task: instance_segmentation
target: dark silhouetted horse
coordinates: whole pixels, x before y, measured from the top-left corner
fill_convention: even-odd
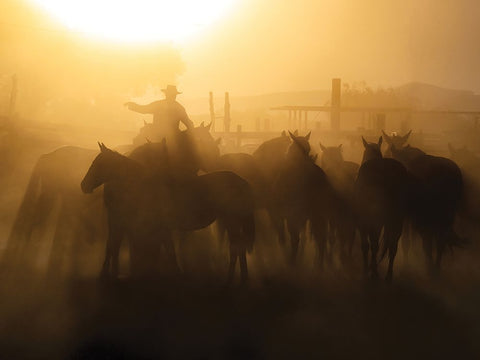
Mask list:
[[[245,153],[229,153],[221,155],[218,160],[215,170],[226,170],[234,172],[248,181],[254,190],[258,207],[266,207],[266,196],[272,183],[275,179],[283,164],[286,151],[291,142],[290,138],[283,131],[281,136],[264,142],[256,149],[252,155]]]
[[[384,252],[388,250],[389,260],[388,269],[386,277],[387,281],[392,281],[393,275],[393,267],[398,245],[407,211],[408,181],[408,174],[406,169],[399,161],[382,157],[381,149],[382,137],[380,137],[378,143],[368,143],[362,138],[365,149],[362,162],[355,185],[355,200],[361,238],[365,272],[370,271],[373,277],[378,277],[377,262],[377,255],[379,248],[379,239],[383,227],[385,247]],[[369,263],[368,256],[369,249],[371,253],[371,258]]]
[[[286,151],[292,142],[290,137],[283,131],[280,136],[263,142],[253,153],[252,155],[259,167],[267,184],[271,185],[275,180],[282,169],[284,165]],[[298,137],[298,131],[294,131],[293,135]]]
[[[36,256],[37,248],[47,241],[48,228],[53,219],[54,233],[52,247],[50,253],[48,271],[59,274],[61,265],[66,263],[66,257],[71,263],[73,272],[80,251],[82,240],[93,241],[103,234],[102,230],[103,226],[102,217],[103,206],[101,192],[88,198],[84,197],[78,186],[85,172],[98,151],[71,146],[66,146],[44,155],[40,156],[34,167],[29,182],[12,227],[4,257],[4,263],[22,262],[24,266],[28,262],[35,262],[35,259],[26,259],[29,255]],[[32,243],[32,236],[33,232],[38,233],[36,237],[36,244]]]
[[[284,233],[283,229],[286,222],[291,242],[291,263],[295,262],[297,255],[300,238],[300,232],[304,231],[308,220],[310,220],[312,234],[317,245],[317,254],[318,266],[323,267],[326,246],[327,226],[332,198],[332,189],[323,170],[314,163],[310,154],[309,134],[303,137],[289,133],[293,141],[287,151],[283,166],[272,187],[271,215],[275,226],[280,236],[280,241],[284,243]]]
[[[353,199],[354,199],[354,185],[359,169],[359,165],[353,162],[343,160],[342,145],[330,147],[326,147],[319,143],[322,152],[321,161],[321,166],[327,175],[337,197],[332,210],[333,212],[329,225],[329,239],[332,244],[335,239],[338,239],[340,247],[340,260],[345,264],[346,261],[351,259],[356,230],[356,222]]]
[[[402,149],[392,148],[392,155],[404,164],[412,176],[412,186],[411,190],[412,200],[410,211],[413,226],[422,238],[429,269],[439,271],[445,246],[452,246],[459,245],[463,242],[454,230],[455,219],[463,194],[463,181],[460,169],[454,162],[446,158],[428,155],[418,149],[408,146]]]
[[[246,259],[246,251],[252,251],[255,233],[253,214],[254,207],[252,190],[246,181],[231,172],[216,172],[200,176],[187,176],[181,171],[171,170],[176,164],[170,161],[167,169],[156,168],[152,171],[134,160],[125,157],[102,146],[100,155],[96,158],[82,182],[82,191],[87,192],[105,183],[105,199],[110,221],[114,223],[114,227],[128,236],[132,245],[138,238],[138,232],[151,238],[160,233],[166,241],[166,245],[171,257],[175,257],[168,232],[172,230],[189,231],[200,229],[209,225],[219,217],[225,225],[230,241],[230,262],[228,274],[229,281],[232,280],[236,262],[239,258],[242,282],[246,280],[248,275]],[[108,272],[112,260],[112,275],[116,275],[118,271],[118,252],[122,234],[115,233],[109,235],[103,272]],[[152,150],[152,155],[162,158],[162,151]]]

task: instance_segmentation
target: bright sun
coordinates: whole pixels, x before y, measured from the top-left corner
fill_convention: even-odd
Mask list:
[[[70,30],[81,32],[93,37],[123,42],[141,42],[166,41],[181,42],[199,32],[226,13],[236,0],[172,0],[168,1],[162,0],[33,0],[66,25]]]

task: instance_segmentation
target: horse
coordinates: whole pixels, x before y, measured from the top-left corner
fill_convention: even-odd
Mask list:
[[[234,172],[246,179],[252,186],[255,192],[258,208],[266,207],[266,199],[265,195],[268,191],[284,161],[284,155],[291,141],[283,130],[280,136],[266,141],[259,145],[252,155],[245,153],[229,153],[220,155],[218,162],[213,170],[225,170]]]
[[[292,142],[287,151],[282,169],[278,175],[272,187],[271,212],[273,221],[280,236],[280,242],[284,243],[284,233],[283,229],[285,221],[290,235],[291,247],[290,263],[294,264],[296,260],[300,238],[299,233],[305,229],[308,220],[310,221],[312,233],[317,245],[317,263],[322,269],[326,247],[327,225],[332,195],[332,190],[326,175],[322,169],[315,164],[310,154],[310,146],[309,141],[310,133],[303,137],[290,134]]]
[[[400,149],[392,146],[392,153],[394,157],[403,163],[411,175],[412,181],[412,202],[410,210],[410,216],[412,220],[412,225],[422,238],[424,251],[426,255],[428,268],[432,273],[436,273],[440,270],[443,253],[446,246],[459,246],[465,241],[457,235],[454,229],[455,218],[460,206],[464,189],[462,174],[459,167],[452,160],[442,157],[428,155],[419,149],[408,146]],[[434,249],[434,243],[436,247],[436,253]]]
[[[356,224],[353,203],[353,190],[359,167],[357,163],[343,160],[342,145],[327,147],[319,143],[322,154],[320,162],[321,167],[325,172],[337,196],[336,204],[333,217],[331,219],[329,226],[329,239],[332,246],[335,239],[339,239],[340,249],[340,259],[345,266],[347,260],[351,260],[353,247],[356,231]]]
[[[283,131],[280,136],[266,141],[259,145],[259,146],[252,154],[253,157],[261,167],[261,170],[268,183],[271,183],[276,177],[282,168],[284,163],[284,156],[292,141],[290,137]],[[298,131],[296,130],[293,134],[294,136],[298,136]]]
[[[136,231],[149,234],[174,231],[190,231],[205,228],[219,218],[225,224],[230,243],[230,261],[227,281],[232,282],[237,258],[240,262],[241,278],[242,282],[246,282],[248,275],[246,252],[252,252],[255,234],[255,228],[253,216],[254,202],[251,188],[245,180],[231,172],[221,171],[198,176],[185,176],[183,172],[167,171],[160,169],[151,170],[134,160],[121,155],[101,145],[101,152],[94,161],[81,184],[82,190],[86,193],[105,183],[105,199],[110,221],[114,222],[117,227],[120,223],[124,228],[116,227],[128,235],[131,243],[136,241]],[[103,271],[108,273],[111,259],[113,276],[118,275],[118,250],[122,239],[119,233],[109,234]],[[168,235],[166,246],[173,260],[175,255]],[[169,165],[176,166],[171,161]],[[158,155],[156,151],[151,155]],[[144,225],[148,229],[141,229]]]
[[[379,138],[378,143],[367,143],[363,137],[364,152],[362,161],[354,187],[355,202],[361,239],[361,244],[363,255],[364,269],[365,275],[370,271],[372,277],[378,278],[377,255],[379,248],[379,240],[382,229],[384,230],[384,247],[382,257],[388,250],[389,262],[386,278],[387,282],[391,282],[393,278],[393,267],[398,245],[407,211],[408,181],[408,174],[406,169],[399,161],[389,158],[383,158],[381,151],[382,137]],[[369,249],[371,253],[371,259],[369,264],[368,257]]]
[[[395,133],[393,133],[390,136],[386,134],[384,130],[382,130],[383,139],[384,139],[387,144],[387,148],[384,154],[384,157],[388,158],[392,158],[393,157],[391,148],[394,146],[398,148],[404,147],[408,140],[412,132],[412,130],[411,130],[404,135],[402,136]]]
[[[89,165],[98,151],[72,146],[65,146],[47,154],[41,155],[37,161],[30,176],[29,182],[12,227],[3,260],[3,264],[13,264],[19,261],[26,262],[25,257],[37,252],[32,246],[31,239],[34,232],[38,232],[41,241],[45,240],[49,220],[55,215],[54,222],[55,230],[48,268],[49,273],[57,273],[65,255],[66,248],[71,247],[73,271],[76,271],[75,265],[81,246],[81,240],[85,239],[90,242],[103,235],[102,208],[101,194],[96,194],[88,199],[83,197],[78,185]],[[36,260],[30,259],[32,263]]]

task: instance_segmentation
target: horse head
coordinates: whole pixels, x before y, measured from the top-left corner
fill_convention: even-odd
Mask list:
[[[290,136],[293,141],[289,147],[287,151],[287,158],[293,160],[298,159],[299,157],[303,158],[307,158],[311,159],[310,154],[311,148],[309,142],[311,131],[305,136],[297,136],[293,133],[289,132]]]
[[[407,143],[408,139],[412,132],[412,130],[411,130],[404,135],[403,136],[399,135],[396,133],[392,133],[390,136],[386,134],[384,130],[382,130],[383,137],[388,146],[385,154],[388,158],[392,156],[391,151],[392,146],[395,146],[398,150],[398,148],[402,148]]]
[[[382,140],[383,141],[382,136],[379,137],[378,143],[368,143],[362,136],[362,140],[364,147],[364,152],[362,162],[363,163],[370,160],[374,159],[378,159],[383,157],[381,151]]]
[[[118,169],[119,163],[123,157],[122,155],[108,148],[102,143],[99,142],[100,153],[96,156],[81,183],[81,188],[84,193],[91,193],[99,186],[111,180],[115,174],[115,170]]]
[[[321,167],[324,169],[332,169],[339,168],[344,162],[342,150],[342,143],[338,146],[326,147],[320,143],[319,144],[322,151],[321,162]]]

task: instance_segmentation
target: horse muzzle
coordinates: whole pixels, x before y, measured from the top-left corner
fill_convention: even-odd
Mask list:
[[[89,194],[93,192],[93,187],[89,186],[83,181],[81,183],[81,188],[83,193]]]

